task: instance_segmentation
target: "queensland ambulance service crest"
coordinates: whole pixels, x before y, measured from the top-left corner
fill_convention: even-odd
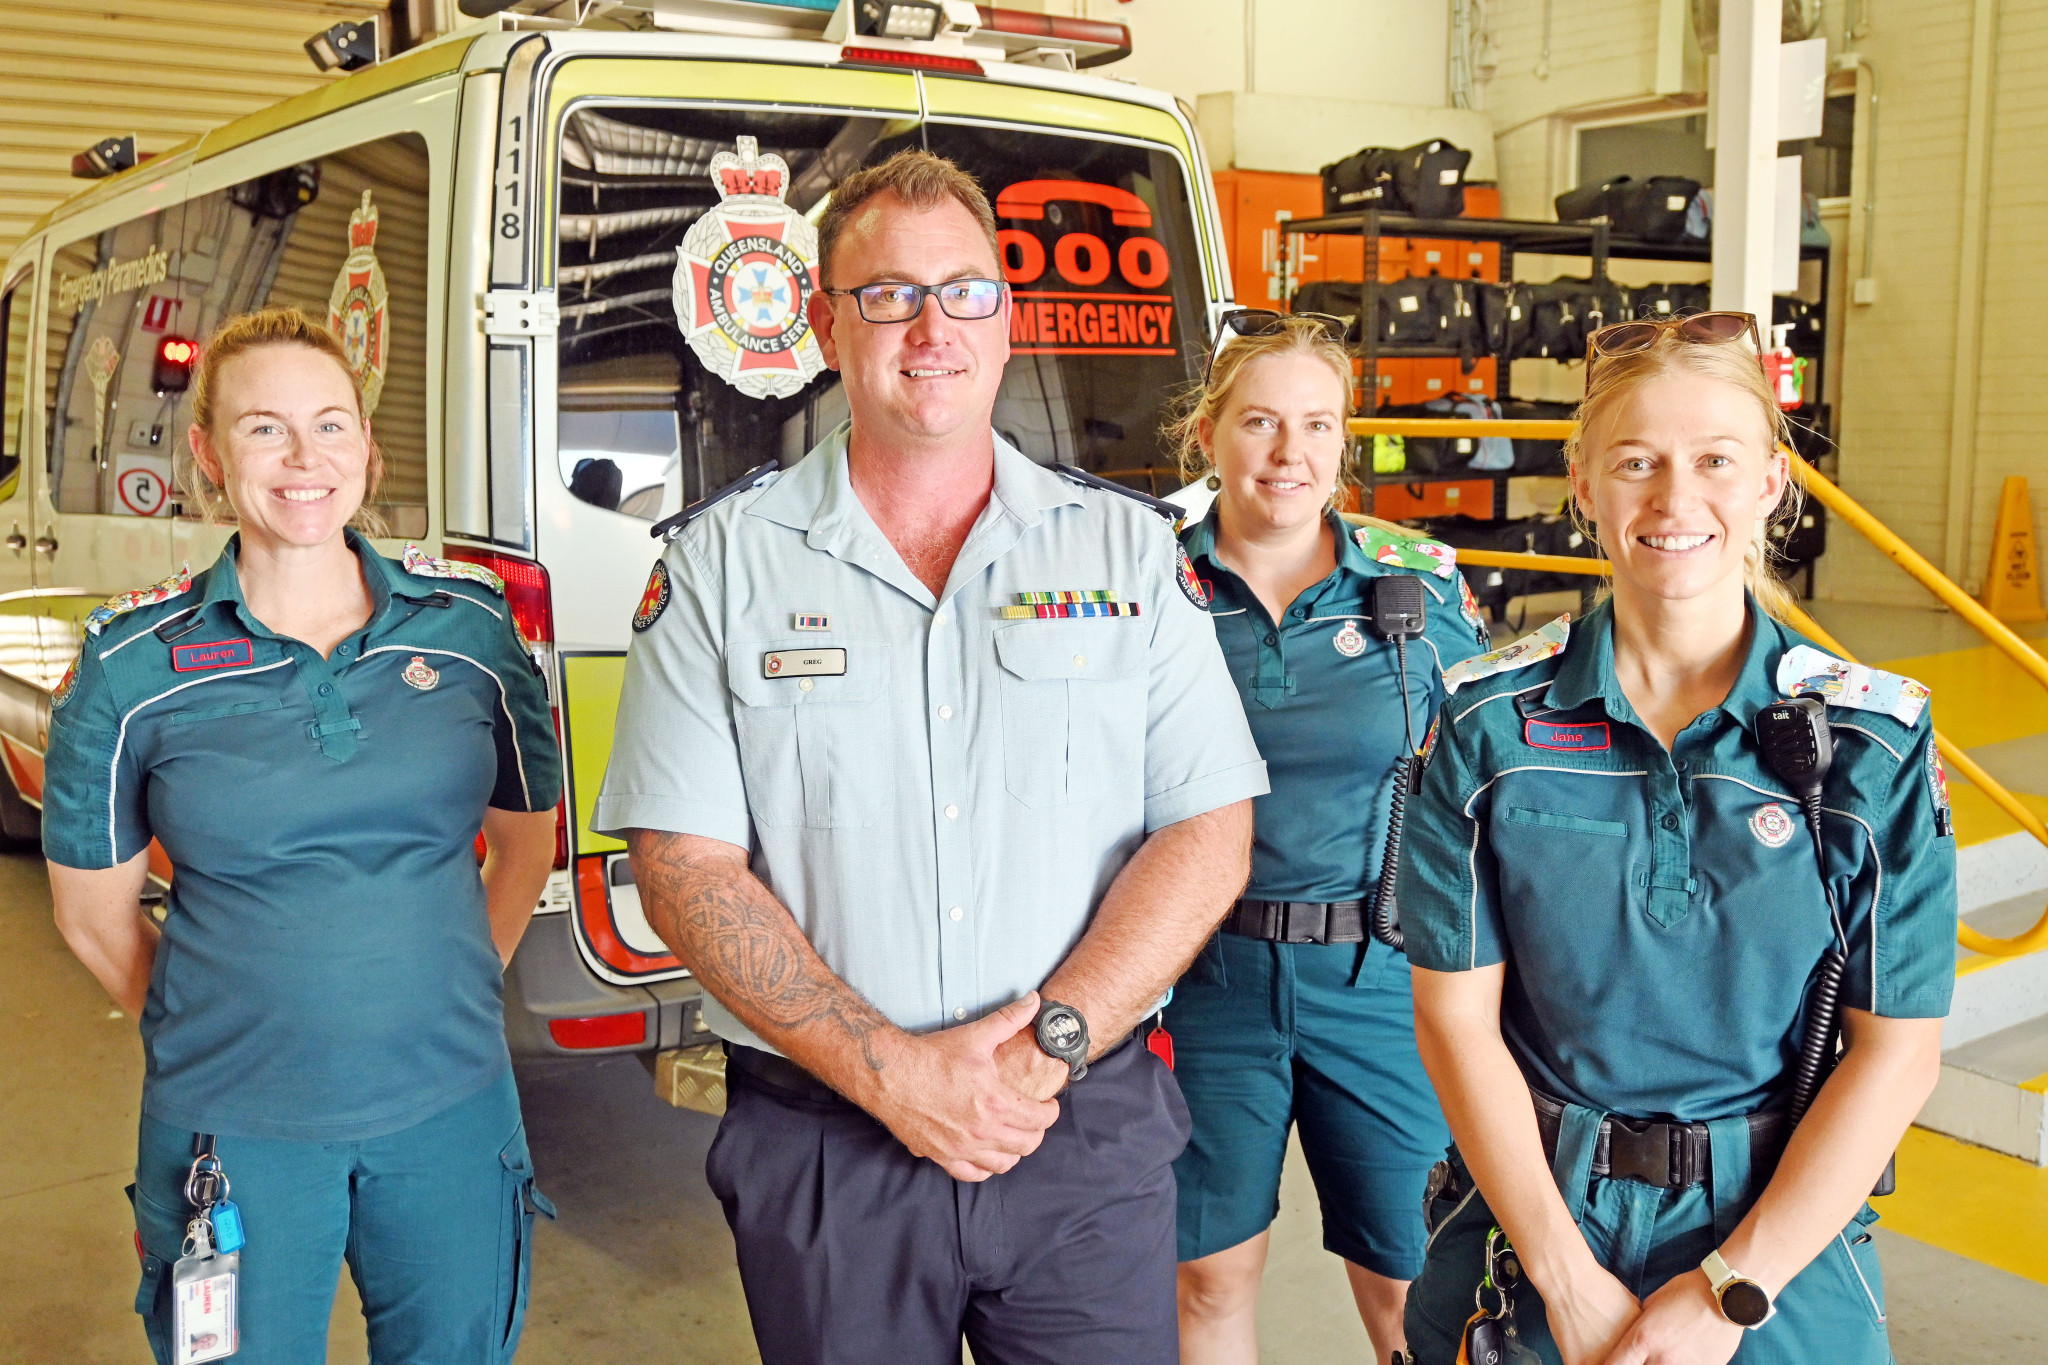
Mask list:
[[[349,253],[336,279],[330,296],[328,321],[363,389],[363,417],[371,418],[378,404],[388,364],[388,287],[374,248],[380,218],[370,190],[363,190],[361,205],[349,218]]]
[[[702,365],[748,396],[761,399],[796,395],[824,368],[822,354],[807,322],[807,304],[817,286],[817,237],[814,227],[784,202],[789,180],[789,165],[776,154],[760,155],[756,138],[740,136],[737,154],[722,151],[711,159],[710,176],[722,200],[694,223],[678,248],[672,293],[680,328]]]
[[[1757,809],[1751,817],[1749,822],[1752,832],[1759,842],[1772,849],[1784,846],[1793,837],[1796,827],[1790,814],[1778,803],[1768,803]]]

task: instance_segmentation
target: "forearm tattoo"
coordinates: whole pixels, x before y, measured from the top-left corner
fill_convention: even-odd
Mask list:
[[[685,962],[703,986],[752,1026],[762,1022],[787,1032],[825,1023],[859,1046],[864,1063],[876,1072],[885,1066],[875,1047],[876,1036],[890,1028],[890,1022],[828,968],[799,930],[791,916],[748,871],[691,856],[678,840],[650,834],[637,837],[633,846],[643,904],[652,928]]]

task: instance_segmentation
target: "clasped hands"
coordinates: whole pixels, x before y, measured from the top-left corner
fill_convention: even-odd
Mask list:
[[[1640,1302],[1614,1275],[1595,1265],[1577,1278],[1570,1292],[1544,1299],[1549,1326],[1566,1365],[1726,1365],[1740,1344],[1744,1329],[1723,1317],[1703,1271],[1695,1270],[1675,1277]]]
[[[1068,1083],[1069,1067],[1041,1051],[1034,1036],[1040,996],[1034,991],[973,1023],[922,1035],[897,1033],[879,1050],[883,1064],[870,1094],[859,1097],[863,1107],[881,1122],[915,1155],[931,1159],[956,1180],[975,1183],[1009,1170],[1036,1149],[1061,1110],[1055,1096]]]

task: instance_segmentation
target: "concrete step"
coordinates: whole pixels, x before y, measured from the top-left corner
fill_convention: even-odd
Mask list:
[[[2048,1124],[2044,1124],[2044,1099],[2048,1099],[2048,1016],[2033,1018],[1944,1052],[1941,1080],[1917,1120],[1921,1126],[2041,1165],[2048,1165]]]
[[[2010,958],[1959,950],[1954,1000],[1943,1030],[1943,1051],[1960,1047],[2048,1013],[2048,950]],[[2028,891],[1964,914],[1965,922],[1981,932],[2000,938],[2014,936],[2030,928],[2048,906],[2048,891]]]

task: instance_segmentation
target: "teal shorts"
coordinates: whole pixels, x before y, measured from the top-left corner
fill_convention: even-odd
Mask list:
[[[1398,1280],[1411,1279],[1422,1268],[1425,1237],[1422,1203],[1429,1168],[1442,1156],[1450,1138],[1416,1050],[1408,959],[1380,944],[1280,944],[1219,932],[1177,985],[1165,1019],[1175,1045],[1175,1072],[1194,1121],[1191,1142],[1177,1161],[1179,1258],[1190,1261],[1242,1243],[1266,1229],[1275,1218],[1290,1126],[1296,1126],[1317,1191],[1326,1249],[1368,1270]]]

